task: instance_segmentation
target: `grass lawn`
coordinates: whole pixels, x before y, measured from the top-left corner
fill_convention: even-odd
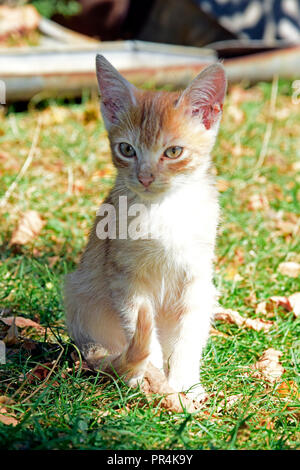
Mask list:
[[[263,319],[273,322],[269,331],[258,331],[221,321],[216,322],[203,359],[202,380],[211,398],[196,414],[167,412],[153,402],[148,403],[141,392],[129,389],[121,382],[74,367],[74,350],[65,328],[61,291],[64,275],[74,269],[85,244],[97,208],[112,185],[114,177],[106,134],[100,117],[96,98],[83,98],[81,103],[61,103],[54,101],[38,109],[31,105],[27,111],[18,111],[13,107],[0,114],[0,203],[27,158],[32,143],[36,138],[37,146],[30,164],[0,211],[0,310],[2,317],[16,315],[36,321],[46,328],[43,332],[35,328],[19,328],[19,341],[7,348],[7,363],[0,366],[0,395],[12,398],[10,404],[5,403],[5,415],[13,417],[13,424],[0,423],[0,447],[10,449],[296,449],[299,442],[299,405],[296,389],[299,342],[299,321],[292,312],[274,304],[266,311],[257,311],[257,305],[273,296],[288,296],[300,290],[299,279],[282,273],[279,265],[286,261],[300,262],[299,241],[299,208],[300,106],[292,103],[292,82],[280,81],[272,83],[260,83],[255,86],[235,85],[229,89],[219,138],[213,153],[216,176],[221,193],[222,218],[217,246],[215,282],[221,293],[221,306],[236,310],[245,317]],[[23,213],[28,210],[36,210],[46,222],[41,233],[31,242],[19,248],[10,245],[11,236]],[[281,352],[280,362],[286,371],[273,385],[251,368],[267,349],[271,347]],[[0,320],[0,339],[6,335],[8,327]],[[36,370],[37,379],[28,373],[39,364],[46,365]]]

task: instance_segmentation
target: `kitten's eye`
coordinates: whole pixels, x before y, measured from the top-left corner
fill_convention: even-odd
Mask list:
[[[177,146],[173,146],[175,147],[169,147],[169,148],[165,150],[164,154],[166,157],[174,159],[179,157],[182,153],[183,151],[183,147]]]
[[[124,142],[119,144],[119,150],[122,155],[128,158],[134,157],[136,154],[135,150],[132,145],[129,144]]]

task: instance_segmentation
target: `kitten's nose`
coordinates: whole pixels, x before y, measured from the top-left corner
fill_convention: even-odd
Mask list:
[[[150,185],[154,180],[155,178],[153,174],[152,173],[147,175],[142,175],[138,176],[138,179],[142,185],[146,187],[146,188],[150,186]]]

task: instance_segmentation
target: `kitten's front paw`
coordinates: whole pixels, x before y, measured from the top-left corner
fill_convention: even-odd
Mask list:
[[[140,385],[142,384],[143,380],[143,375],[140,376],[131,378],[127,380],[126,379],[127,386],[131,388],[136,388]]]
[[[208,395],[202,386],[203,385],[198,384],[196,385],[195,385],[188,390],[186,390],[186,393],[187,397],[194,401],[195,401],[198,403],[202,403],[206,401],[208,397]]]
[[[187,384],[180,384],[176,381],[169,380],[169,385],[177,392],[184,392],[188,398],[195,401],[199,403],[206,401],[207,397],[207,395],[204,389],[200,383],[190,386],[185,385]]]

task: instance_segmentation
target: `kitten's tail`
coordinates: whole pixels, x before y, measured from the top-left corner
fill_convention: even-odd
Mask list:
[[[87,362],[95,369],[99,369],[103,371],[111,370],[118,373],[120,376],[124,376],[126,382],[130,385],[134,385],[144,374],[148,358],[150,354],[150,348],[153,325],[153,320],[152,311],[145,305],[140,307],[138,314],[135,332],[127,348],[120,354],[108,355],[106,350],[98,346],[89,351],[85,355]]]

